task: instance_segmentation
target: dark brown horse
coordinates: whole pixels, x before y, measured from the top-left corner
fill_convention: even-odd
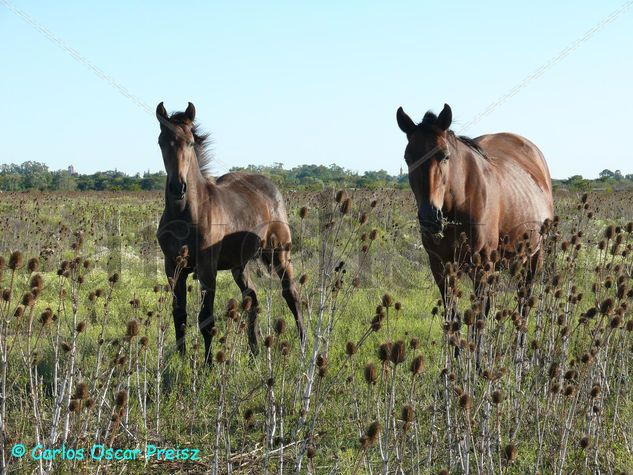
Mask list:
[[[446,104],[439,116],[427,111],[421,123],[416,124],[400,107],[397,112],[397,121],[400,128],[407,136],[408,142],[404,156],[409,168],[409,182],[416,199],[423,244],[429,256],[431,270],[446,306],[447,281],[444,268],[448,262],[468,263],[478,253],[477,260],[490,258],[491,254],[516,255],[519,248],[530,250],[522,257],[527,263],[526,282],[529,286],[541,262],[541,227],[545,221],[553,219],[553,201],[550,175],[542,153],[532,142],[518,135],[507,133],[485,135],[472,139],[454,134],[450,129],[452,114],[450,107]],[[463,235],[467,238],[468,250],[456,258],[455,252]]]
[[[168,115],[162,102],[155,109],[161,132],[158,139],[167,173],[164,211],[160,221],[157,237],[165,258],[165,270],[168,278],[177,277],[173,284],[173,315],[178,350],[184,355],[185,344],[187,276],[195,270],[203,291],[203,302],[198,318],[199,328],[204,338],[205,348],[205,360],[209,362],[214,323],[213,310],[217,270],[230,270],[244,297],[250,297],[251,301],[248,322],[249,345],[252,352],[257,353],[257,297],[246,267],[249,260],[260,257],[268,268],[275,270],[282,282],[282,294],[294,316],[303,348],[305,336],[298,294],[293,279],[293,269],[290,260],[291,234],[282,195],[270,180],[260,175],[237,173],[226,174],[214,181],[206,172],[211,159],[207,150],[207,136],[199,133],[195,121],[195,108],[190,102],[186,110]],[[177,266],[183,245],[188,249],[187,266],[177,273]]]

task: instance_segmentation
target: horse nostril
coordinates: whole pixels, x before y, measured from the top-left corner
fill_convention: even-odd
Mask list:
[[[178,180],[174,180],[170,182],[169,186],[169,190],[171,194],[177,197],[181,197],[185,195],[187,187],[185,183]]]
[[[428,204],[420,209],[418,213],[418,220],[421,228],[426,231],[433,232],[442,231],[444,224],[444,220],[442,210],[431,205]]]

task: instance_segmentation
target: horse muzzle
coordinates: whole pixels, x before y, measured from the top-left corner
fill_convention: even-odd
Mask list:
[[[444,227],[444,219],[442,210],[426,203],[418,212],[418,218],[420,229],[422,233],[436,236],[442,234]]]
[[[444,231],[444,227],[442,223],[432,222],[420,222],[420,229],[423,234],[427,234],[435,236],[441,235]]]
[[[170,194],[175,198],[179,200],[183,199],[185,196],[187,188],[186,182],[182,182],[175,180],[170,182],[168,189]]]

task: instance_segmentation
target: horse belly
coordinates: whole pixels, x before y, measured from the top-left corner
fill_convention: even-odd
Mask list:
[[[254,259],[259,255],[262,245],[262,239],[258,234],[251,232],[243,231],[245,232],[238,232],[227,235],[219,242],[218,270],[225,270],[243,266],[250,260]]]
[[[540,238],[540,232],[541,226],[545,220],[553,218],[553,208],[551,196],[535,185],[528,186],[520,186],[508,187],[506,193],[506,202],[502,219],[500,223],[500,240],[507,235],[512,243],[523,239],[526,233],[534,250]]]

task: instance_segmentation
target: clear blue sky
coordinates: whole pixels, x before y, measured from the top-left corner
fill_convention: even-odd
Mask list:
[[[452,106],[456,131],[624,3],[623,1],[447,2],[353,1],[285,2],[39,2],[11,0],[14,7],[26,13],[152,108],[148,114],[6,7],[0,0],[0,50],[2,78],[0,91],[2,143],[0,163],[40,160],[55,170],[72,164],[82,173],[115,168],[131,173],[163,168],[157,141],[158,125],[152,112],[160,100],[171,110],[182,110],[190,100],[196,105],[201,125],[214,135],[218,174],[235,165],[283,163],[288,167],[306,163],[337,164],[356,171],[383,169],[395,174],[403,164],[404,137],[396,126],[395,111],[400,104],[417,121],[428,108],[439,112],[445,101]],[[532,139],[544,152],[554,177],[564,178],[578,173],[592,178],[605,168],[633,173],[631,143],[633,15],[632,7],[468,130],[468,135],[511,130]]]

